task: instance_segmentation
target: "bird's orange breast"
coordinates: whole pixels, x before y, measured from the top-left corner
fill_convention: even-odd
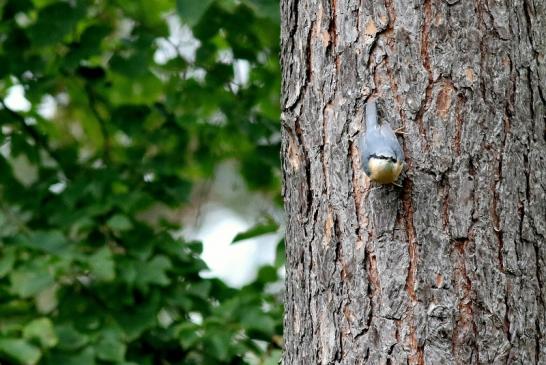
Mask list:
[[[383,184],[387,184],[395,182],[398,178],[401,172],[403,167],[402,163],[397,161],[396,163],[388,160],[375,158],[371,157],[369,163],[370,179],[379,183]]]

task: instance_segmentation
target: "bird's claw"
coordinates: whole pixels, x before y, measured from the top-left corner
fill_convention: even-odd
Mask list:
[[[403,127],[396,128],[394,131],[395,134],[400,134],[404,135],[409,134],[403,130],[406,128],[402,126]]]

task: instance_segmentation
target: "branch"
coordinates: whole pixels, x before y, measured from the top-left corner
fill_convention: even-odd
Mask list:
[[[110,137],[106,126],[107,124],[103,117],[100,114],[97,108],[97,98],[95,93],[91,86],[87,82],[84,88],[88,98],[89,107],[94,117],[98,121],[103,139],[103,149],[102,153],[105,163],[108,163],[110,159]]]
[[[34,141],[35,145],[46,151],[49,156],[54,160],[63,174],[68,177],[62,163],[61,162],[62,160],[59,154],[49,146],[47,139],[37,130],[32,126],[26,123],[25,117],[17,112],[11,109],[6,105],[4,100],[0,98],[0,104],[7,113],[15,120],[19,123],[25,133]]]

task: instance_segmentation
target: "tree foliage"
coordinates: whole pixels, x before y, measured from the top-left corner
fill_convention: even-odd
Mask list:
[[[153,0],[0,0],[0,354],[1,363],[28,364],[182,364],[247,363],[250,354],[263,359],[270,355],[281,329],[281,305],[263,289],[277,278],[277,265],[261,268],[256,281],[236,291],[217,279],[203,279],[199,273],[207,269],[200,257],[202,244],[175,238],[180,225],[164,219],[151,221],[142,214],[154,206],[177,207],[187,203],[193,186],[210,177],[219,161],[235,159],[250,188],[265,190],[277,199],[279,187],[278,164],[278,5],[276,0]],[[6,101],[9,89],[22,86],[29,108],[12,108]],[[181,21],[181,33],[194,34],[186,39],[171,35]],[[56,106],[54,116],[43,111],[47,104]]]

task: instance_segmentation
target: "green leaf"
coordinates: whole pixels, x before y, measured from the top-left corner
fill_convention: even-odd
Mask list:
[[[197,254],[202,254],[203,250],[203,243],[199,241],[193,241],[186,243],[186,244],[192,252],[196,253]]]
[[[207,299],[209,296],[211,291],[212,285],[210,281],[200,281],[202,282],[197,282],[192,284],[187,290],[187,293],[199,298],[203,299]]]
[[[282,354],[282,350],[276,349],[271,351],[271,353],[266,356],[263,361],[263,365],[277,365],[281,363]]]
[[[130,78],[135,77],[140,77],[149,73],[148,66],[151,60],[150,54],[145,50],[137,50],[129,57],[114,56],[110,61],[111,70],[118,73]]]
[[[96,346],[97,357],[102,360],[116,362],[121,362],[125,359],[126,346],[119,338],[114,331],[104,331],[103,335],[99,341]]]
[[[175,331],[179,339],[181,344],[185,348],[183,349],[188,349],[192,347],[199,341],[201,337],[198,332],[199,332],[199,325],[189,322],[185,322],[176,326]]]
[[[99,249],[96,253],[89,257],[89,264],[91,273],[97,280],[106,282],[114,280],[115,276],[115,266],[111,251],[108,247],[104,247]]]
[[[37,6],[35,7],[40,8],[55,2],[56,0],[32,0],[32,2]]]
[[[249,331],[255,331],[259,333],[266,338],[270,337],[274,334],[275,326],[275,322],[269,315],[265,314],[259,309],[254,307],[255,308],[249,308],[245,311],[241,320],[242,325]]]
[[[280,19],[280,15],[279,0],[243,0],[245,3],[255,10],[258,15],[262,17],[266,17],[272,20],[276,23],[278,23]]]
[[[41,9],[38,14],[38,20],[29,30],[29,34],[35,46],[43,46],[55,43],[61,41],[67,33],[68,33],[75,27],[77,23],[85,14],[85,9],[80,5],[72,6],[65,2],[56,2]]]
[[[36,267],[29,268],[12,272],[10,276],[11,286],[11,291],[21,297],[26,298],[34,295],[53,284],[54,282],[53,278],[46,268]]]
[[[258,281],[264,284],[277,281],[278,277],[276,268],[272,266],[264,266],[259,269],[258,274]]]
[[[133,307],[128,310],[126,309],[116,314],[116,321],[122,328],[126,336],[129,341],[137,340],[140,335],[146,330],[154,327],[157,323],[157,313],[159,312],[158,305],[153,300],[149,300],[138,307]]]
[[[43,251],[49,253],[57,254],[61,253],[65,250],[68,243],[62,232],[57,230],[45,231],[38,230],[31,233],[29,237],[27,238],[20,236],[17,241],[23,246]]]
[[[277,244],[276,248],[275,261],[274,265],[277,269],[284,265],[285,261],[285,254],[286,256],[285,249],[285,241],[283,237]]]
[[[230,348],[232,338],[230,333],[216,330],[217,331],[210,331],[204,339],[205,344],[205,348],[207,348],[209,353],[217,359],[224,362],[228,359]]]
[[[69,323],[70,324],[65,324],[56,326],[55,331],[59,340],[58,343],[59,343],[58,348],[62,350],[68,350],[70,351],[78,349],[88,343],[88,337],[74,329],[73,325]]]
[[[271,220],[264,224],[260,224],[256,225],[248,230],[237,234],[234,238],[231,243],[234,243],[248,239],[263,235],[276,232],[279,229],[278,224]]]
[[[191,26],[197,24],[212,2],[214,0],[198,0],[200,1],[192,0],[177,0],[176,3],[177,7],[177,11],[180,16],[184,22]]]
[[[15,252],[14,248],[1,248],[0,251],[1,255],[0,262],[0,278],[2,278],[11,271],[15,262]]]
[[[95,365],[95,353],[93,348],[89,347],[78,353],[71,353],[73,352],[63,353],[55,352],[48,357],[46,365]]]
[[[133,226],[130,220],[124,215],[120,214],[117,214],[113,216],[107,221],[107,224],[112,230],[117,231],[125,231],[130,230]]]
[[[109,26],[101,24],[96,25],[92,25],[85,29],[80,38],[79,42],[72,44],[70,52],[66,56],[64,62],[68,67],[73,69],[79,65],[82,60],[85,60],[101,52],[101,44],[110,33],[113,30]]]
[[[159,36],[165,35],[168,31],[164,20],[163,15],[171,10],[172,4],[171,0],[128,0],[124,1],[119,1],[115,4],[120,6],[124,11],[126,16],[146,25],[155,34]]]
[[[153,74],[147,71],[146,73],[137,78],[127,77],[123,75],[112,73],[110,77],[112,83],[115,87],[110,88],[107,97],[114,105],[131,104],[138,104],[149,105],[154,103],[159,99],[163,92],[164,87],[161,81]]]
[[[165,256],[161,255],[156,255],[151,261],[144,263],[138,268],[137,275],[135,282],[141,286],[146,286],[150,284],[155,284],[163,286],[169,284],[170,280],[165,272],[172,267],[170,259]]]
[[[0,338],[0,353],[4,354],[13,360],[18,364],[25,365],[32,365],[37,364],[41,356],[41,351],[36,347],[25,340],[21,339],[9,338]]]
[[[30,322],[23,330],[23,337],[30,340],[35,339],[40,343],[43,348],[49,348],[53,347],[58,343],[58,339],[54,330],[53,325],[50,319],[46,318],[40,318]]]
[[[137,277],[138,267],[139,263],[138,261],[123,259],[125,258],[121,258],[117,261],[119,262],[118,266],[119,270],[119,278],[125,283],[130,285],[134,284]]]

